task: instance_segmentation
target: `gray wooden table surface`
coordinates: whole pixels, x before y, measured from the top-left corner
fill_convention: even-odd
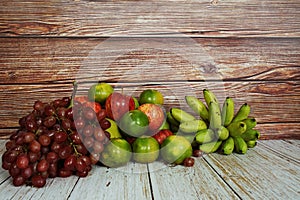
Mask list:
[[[173,199],[266,199],[300,199],[300,140],[273,140],[263,141],[262,139],[254,149],[251,149],[244,155],[233,154],[228,156],[221,155],[216,153],[202,156],[202,158],[197,158],[194,167],[185,167],[179,166],[173,167],[167,166],[163,163],[158,161],[149,165],[143,164],[130,163],[126,166],[115,169],[109,169],[105,167],[95,166],[87,178],[78,178],[76,175],[68,178],[62,178],[48,179],[45,187],[39,189],[26,186],[18,187],[14,187],[7,171],[0,169],[0,199],[94,199],[108,200],[117,199]],[[0,140],[1,154],[3,153],[5,140]]]

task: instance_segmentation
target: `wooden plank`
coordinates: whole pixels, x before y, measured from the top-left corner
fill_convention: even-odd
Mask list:
[[[259,143],[254,149],[251,149],[244,155],[233,154],[228,156],[217,154],[211,154],[204,157],[207,161],[225,181],[229,184],[232,189],[236,191],[242,199],[264,199],[275,198],[298,199],[300,190],[300,165],[287,157],[275,153]],[[296,147],[294,151],[298,153],[300,149]]]
[[[5,170],[1,167],[0,167],[0,181],[0,185],[8,179],[10,175],[9,175],[8,171]],[[5,146],[5,142],[6,144],[7,140],[0,140],[0,152],[1,158],[3,157],[2,156],[6,150]],[[2,159],[0,161],[0,166],[1,166],[2,166]]]
[[[299,122],[293,123],[282,123],[278,122],[280,123],[272,123],[258,124],[255,128],[261,132],[261,137],[260,139],[265,140],[269,140],[288,139],[294,139],[293,142],[296,141],[300,140],[300,136],[299,131],[300,131]]]
[[[92,81],[100,77],[104,81],[114,82],[123,81],[143,81],[186,80],[193,81],[202,80],[206,81],[213,80],[299,80],[300,76],[300,38],[278,38],[234,38],[218,39],[181,37],[177,38],[159,38],[140,38],[52,38],[0,38],[0,84],[6,84],[64,82],[71,82],[75,79],[83,79]]]
[[[296,151],[294,150],[300,147],[292,144],[294,143],[290,142],[281,140],[269,140],[267,141],[259,141],[260,143],[260,145],[262,145],[270,150],[275,152],[276,154],[280,154],[284,156],[293,160],[294,161],[299,163],[300,165],[300,157],[299,150]]]
[[[161,162],[156,162],[149,164],[149,168],[154,200],[155,199],[171,199],[178,200],[183,198],[186,199],[240,199],[236,195],[221,178],[217,176],[213,169],[202,159],[198,158],[200,159],[196,159],[194,167],[186,167],[180,166],[170,167],[165,164]]]
[[[260,1],[256,0],[252,1],[240,1],[236,0],[224,1],[206,1],[200,2],[195,0],[187,1],[180,0],[174,1],[116,1],[112,2],[108,1],[47,1],[46,3],[41,1],[10,1],[6,0],[1,2],[0,11],[0,32],[2,36],[34,36],[38,35],[45,36],[104,36],[138,34],[163,34],[180,32],[203,37],[233,37],[238,36],[257,37],[266,36],[287,37],[285,36],[295,37],[299,36],[299,17],[299,1],[276,1],[268,0]]]
[[[127,166],[116,168],[96,167],[88,177],[79,180],[69,198],[72,199],[99,199],[103,200],[118,199],[125,199],[123,200],[132,199],[152,199],[152,196],[150,187],[150,183],[147,170],[147,165],[134,163],[128,163]]]
[[[16,187],[13,186],[10,179],[5,182],[1,185],[0,186],[1,189],[0,194],[1,199],[15,199],[13,200],[22,199],[48,199],[53,198],[61,200],[67,199],[71,192],[79,177],[73,176],[72,177],[64,178],[47,179],[47,181],[46,185],[42,188],[36,188],[28,186]]]
[[[3,199],[12,199],[16,200],[19,199],[48,199],[56,197],[54,198],[56,199],[63,200],[67,199],[71,192],[79,177],[73,176],[72,177],[64,178],[47,179],[47,181],[46,185],[42,188],[36,188],[28,186],[15,187],[12,185],[11,178],[6,181],[0,185],[0,198]]]
[[[300,147],[300,139],[297,139],[293,140],[284,140],[290,144],[295,145],[298,147]]]

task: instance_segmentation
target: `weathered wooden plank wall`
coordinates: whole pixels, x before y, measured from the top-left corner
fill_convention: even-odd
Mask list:
[[[46,101],[71,94],[73,80],[94,82],[98,80],[110,82],[117,87],[136,94],[146,87],[158,87],[166,94],[167,105],[181,105],[187,91],[193,91],[202,99],[201,90],[209,86],[221,99],[227,96],[234,96],[237,105],[247,102],[252,105],[253,114],[258,120],[263,139],[280,138],[300,138],[300,116],[299,112],[300,90],[299,82],[300,76],[300,3],[296,1],[261,1],[253,0],[239,1],[235,0],[227,1],[151,1],[5,1],[0,1],[0,137],[4,138],[18,126],[18,118],[29,112],[35,100],[39,99]],[[134,49],[124,54],[122,50],[128,48],[128,40]],[[191,42],[201,50],[188,49]],[[170,90],[176,90],[176,98],[172,97]],[[158,47],[164,44],[165,49],[154,49],[150,47]],[[83,84],[82,89],[87,88],[89,84]],[[86,73],[79,74],[83,68]]]

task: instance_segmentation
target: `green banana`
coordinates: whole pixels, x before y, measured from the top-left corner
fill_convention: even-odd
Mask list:
[[[232,121],[232,122],[236,122],[241,121],[248,118],[248,116],[250,113],[250,106],[246,103],[242,105],[234,117]]]
[[[199,148],[202,151],[206,153],[212,153],[218,150],[218,149],[222,143],[222,141],[212,141],[214,142],[205,143],[200,145]]]
[[[241,121],[237,121],[239,122],[233,122],[228,126],[227,127],[228,130],[230,135],[231,136],[235,137],[240,136],[246,131],[247,127],[245,123]]]
[[[250,141],[246,141],[247,146],[248,148],[252,148],[256,146],[257,144],[257,140],[248,140]]]
[[[211,129],[216,129],[220,127],[221,127],[221,112],[219,106],[216,102],[210,102],[209,107],[209,125]]]
[[[257,122],[255,118],[246,118],[248,119],[244,119],[243,122],[246,123],[247,129],[248,130],[249,130],[255,127],[257,123]]]
[[[256,140],[260,138],[260,133],[259,131],[254,129],[249,129],[251,130],[248,130],[241,135],[241,136],[245,141]]]
[[[219,140],[226,140],[229,136],[229,132],[227,128],[223,126],[219,127],[218,130],[217,128],[215,132],[218,139]]]
[[[215,135],[213,131],[214,130],[209,129],[206,129],[198,131],[195,135],[195,141],[200,144],[207,143],[213,141],[215,139]]]
[[[174,119],[174,118],[171,113],[172,112],[168,112],[166,113],[167,119],[167,121],[171,124],[169,125],[179,126],[180,123]]]
[[[200,130],[207,129],[207,127],[206,123],[202,120],[198,119],[198,120],[185,121],[180,124],[179,126],[179,130],[186,133],[194,133]]]
[[[219,104],[219,103],[214,93],[207,89],[204,89],[203,91],[203,95],[206,102],[207,106],[209,106],[210,102],[215,102],[218,106]]]
[[[239,137],[235,137],[233,138],[234,140],[235,152],[242,154],[245,154],[247,152],[248,148],[246,143],[243,138]]]
[[[224,126],[228,126],[231,122],[234,117],[234,102],[232,98],[228,97],[227,97],[224,102],[222,109],[221,117],[222,121],[222,125]]]
[[[181,123],[182,122],[195,120],[196,118],[192,115],[181,109],[177,108],[172,108],[171,107],[170,112],[173,118],[177,121]]]
[[[221,150],[223,154],[228,155],[232,153],[234,149],[234,141],[233,137],[228,137],[227,139],[223,141]]]
[[[205,121],[208,122],[209,116],[207,107],[206,107],[202,101],[195,97],[191,96],[185,96],[186,103],[187,103],[189,107]]]

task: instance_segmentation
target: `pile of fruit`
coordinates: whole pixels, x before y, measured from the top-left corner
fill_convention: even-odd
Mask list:
[[[93,165],[97,164],[109,167],[119,167],[125,165],[130,161],[141,163],[150,163],[160,159],[169,164],[189,166],[194,166],[194,157],[198,157],[205,153],[219,151],[224,154],[230,154],[234,151],[238,153],[246,153],[247,149],[256,145],[256,141],[260,135],[258,131],[254,129],[257,120],[248,116],[250,111],[249,104],[244,104],[234,115],[234,101],[230,98],[226,98],[222,110],[215,96],[210,90],[203,90],[204,96],[207,106],[195,97],[187,96],[186,101],[190,108],[198,114],[198,119],[180,108],[172,108],[166,112],[163,106],[164,102],[163,96],[159,91],[150,89],[144,90],[140,95],[138,99],[115,91],[113,87],[106,83],[99,83],[90,87],[87,96],[75,96],[75,88],[72,98],[66,97],[47,103],[36,101],[33,106],[33,111],[19,120],[20,128],[10,136],[9,140],[6,144],[6,150],[2,157],[2,168],[9,171],[15,186],[30,185],[37,187],[44,187],[47,178],[76,176],[83,177],[87,176]]]

